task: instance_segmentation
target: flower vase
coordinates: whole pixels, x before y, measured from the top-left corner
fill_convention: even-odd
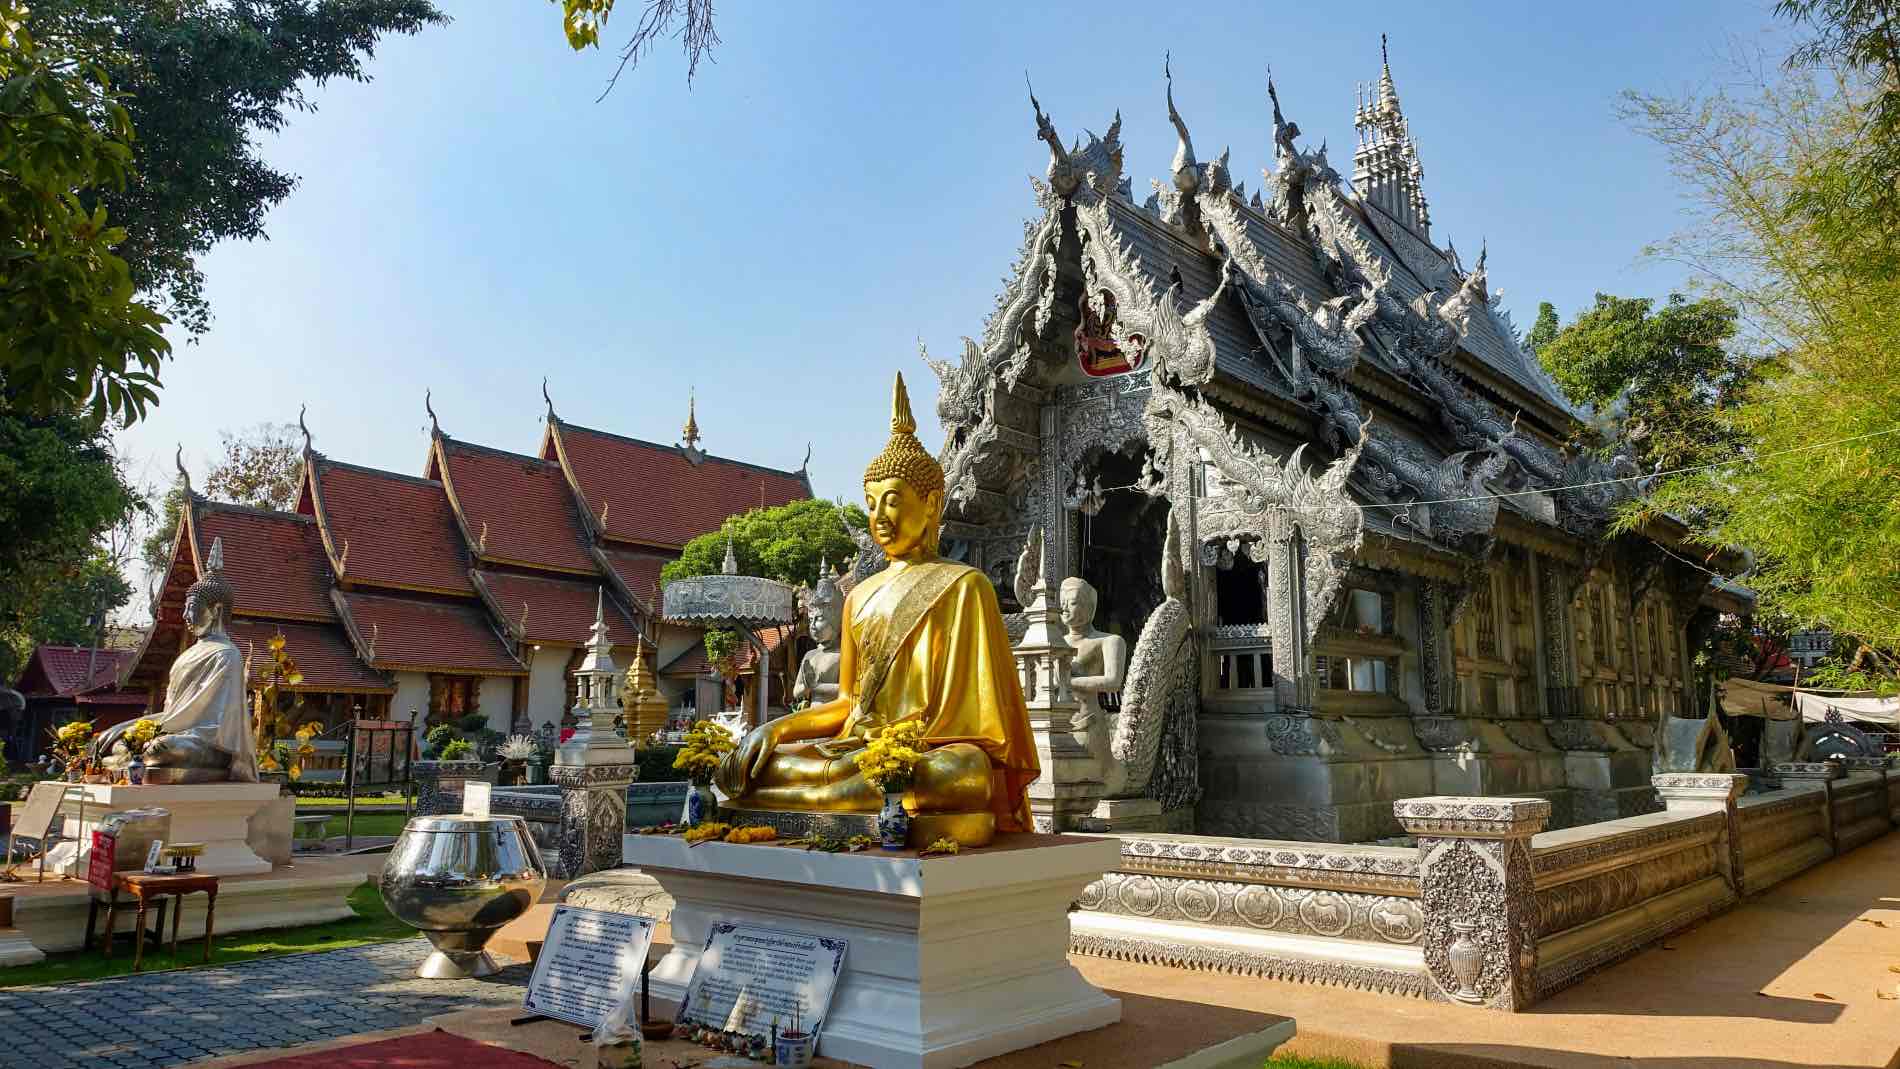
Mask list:
[[[66,781],[70,783],[78,783],[83,782],[84,772],[80,767],[69,766],[65,772]]]
[[[710,792],[708,787],[695,781],[690,783],[685,798],[680,821],[683,827],[694,828],[706,819]]]
[[[877,826],[882,848],[894,851],[904,849],[908,844],[911,819],[903,804],[904,791],[888,791],[884,794],[883,805],[877,817]]]
[[[135,756],[127,766],[127,775],[128,783],[132,785],[143,785],[145,778],[145,765],[141,756]]]

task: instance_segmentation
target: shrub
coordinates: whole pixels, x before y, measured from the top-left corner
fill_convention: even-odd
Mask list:
[[[453,739],[439,751],[438,759],[444,761],[473,760],[476,756],[476,752],[473,746],[465,739]]]
[[[649,746],[639,749],[637,755],[637,782],[667,782],[684,780],[684,774],[674,769],[672,765],[682,747],[676,746]]]
[[[485,714],[477,712],[466,714],[457,720],[455,726],[465,735],[476,735],[488,728],[488,721]]]
[[[458,734],[455,728],[449,725],[440,725],[429,730],[425,736],[425,748],[429,754],[438,755],[452,742],[458,739]]]

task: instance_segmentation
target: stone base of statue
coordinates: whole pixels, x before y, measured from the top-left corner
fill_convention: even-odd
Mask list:
[[[1084,888],[1118,863],[1120,844],[1114,839],[1021,834],[999,837],[992,846],[951,857],[919,859],[914,851],[829,854],[782,846],[711,843],[691,848],[678,837],[628,835],[624,859],[655,879],[676,902],[671,918],[673,949],[651,972],[652,997],[676,1009],[713,925],[724,921],[847,939],[850,945],[818,1044],[819,1054],[882,1069],[947,1069],[1118,1022],[1122,1004],[1088,983],[1068,961],[1068,909]]]
[[[272,865],[249,846],[249,819],[281,793],[279,784],[226,782],[178,785],[83,785],[86,797],[83,807],[75,799],[63,803],[61,811],[67,841],[48,854],[48,868],[84,877],[91,843],[91,833],[107,815],[129,809],[162,808],[171,813],[171,837],[176,842],[202,842],[205,848],[196,865],[202,875],[237,876],[272,872]]]

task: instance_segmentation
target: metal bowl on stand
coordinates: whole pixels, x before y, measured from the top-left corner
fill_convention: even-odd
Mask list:
[[[389,854],[381,874],[379,889],[392,915],[423,933],[436,948],[417,971],[422,978],[457,978],[487,976],[499,968],[483,947],[498,929],[527,912],[537,902],[546,884],[546,870],[523,818],[504,814],[483,817],[448,815],[411,818]]]

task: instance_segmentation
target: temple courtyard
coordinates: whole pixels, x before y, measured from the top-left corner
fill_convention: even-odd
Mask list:
[[[1810,871],[1514,1015],[1366,992],[1077,956],[1071,960],[1088,980],[1123,1001],[1123,1023],[981,1063],[995,1068],[1160,1066],[1193,1050],[1297,1020],[1297,1035],[1281,1047],[1275,1061],[1314,1059],[1367,1067],[1646,1066],[1757,1069],[1785,1066],[1885,1067],[1900,1064],[1900,900],[1891,877],[1900,867],[1900,836],[1889,835]],[[483,1043],[535,1053],[563,1065],[587,1065],[574,1027],[549,1021],[514,1029],[532,954],[564,885],[553,882],[542,905],[502,931],[491,948],[510,962],[498,975],[478,980],[421,981],[413,973],[429,948],[420,938],[179,971],[149,972],[84,983],[0,990],[0,1067],[27,1069],[254,1065],[317,1053],[330,1065],[378,1064],[348,1060],[352,1048],[439,1029]],[[592,905],[642,909],[663,917],[671,902],[655,883],[620,869],[610,903],[595,894]],[[656,936],[656,957],[672,939],[664,923]],[[673,1065],[653,1050],[648,1064]]]

